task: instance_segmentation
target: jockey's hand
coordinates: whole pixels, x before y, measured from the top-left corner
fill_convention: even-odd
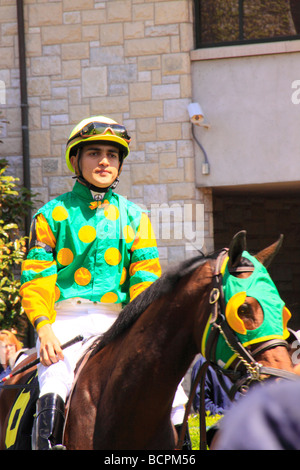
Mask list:
[[[44,366],[48,366],[59,361],[64,359],[64,358],[60,343],[54,333],[50,324],[46,324],[39,329],[38,334],[40,342],[40,361]]]

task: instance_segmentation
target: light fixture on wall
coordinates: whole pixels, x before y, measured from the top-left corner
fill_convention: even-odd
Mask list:
[[[190,103],[188,106],[188,110],[191,122],[192,122],[192,133],[193,137],[202,151],[204,155],[205,161],[202,165],[202,175],[206,175],[210,173],[210,168],[208,159],[207,154],[204,148],[195,135],[194,129],[194,125],[208,129],[210,128],[210,124],[209,124],[205,121],[203,112],[201,106],[197,103]]]

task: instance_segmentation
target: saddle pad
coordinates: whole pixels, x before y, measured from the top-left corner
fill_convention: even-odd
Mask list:
[[[34,371],[28,379],[24,388],[22,388],[15,401],[10,413],[6,432],[5,445],[7,450],[31,450],[31,436],[34,418],[36,402],[39,394],[37,371]]]

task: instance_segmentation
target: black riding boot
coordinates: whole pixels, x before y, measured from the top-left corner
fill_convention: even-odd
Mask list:
[[[36,409],[36,416],[32,439],[32,446],[33,450],[40,450],[63,449],[62,443],[64,420],[64,415],[65,405],[63,400],[58,394],[49,393],[44,395],[38,399]]]

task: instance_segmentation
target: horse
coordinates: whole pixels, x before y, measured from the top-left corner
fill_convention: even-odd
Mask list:
[[[179,438],[170,419],[173,400],[177,388],[196,355],[200,352],[218,367],[222,358],[218,358],[217,336],[224,339],[233,358],[228,361],[228,367],[221,367],[222,372],[232,374],[232,380],[241,386],[272,376],[292,379],[296,376],[285,339],[287,316],[276,317],[271,321],[276,333],[254,339],[249,346],[242,344],[234,328],[240,330],[242,325],[248,332],[260,330],[260,325],[264,323],[264,313],[260,304],[255,298],[245,296],[234,317],[232,304],[229,310],[229,324],[225,314],[226,304],[223,293],[224,263],[229,271],[228,277],[239,279],[252,277],[254,269],[253,264],[268,265],[281,246],[282,238],[254,256],[256,262],[247,259],[246,242],[246,231],[241,231],[233,238],[229,248],[206,256],[200,254],[171,268],[145,291],[124,307],[118,318],[109,330],[94,342],[79,368],[74,386],[68,401],[63,444],[69,450],[175,450]],[[282,330],[284,334],[277,334],[277,323]]]

